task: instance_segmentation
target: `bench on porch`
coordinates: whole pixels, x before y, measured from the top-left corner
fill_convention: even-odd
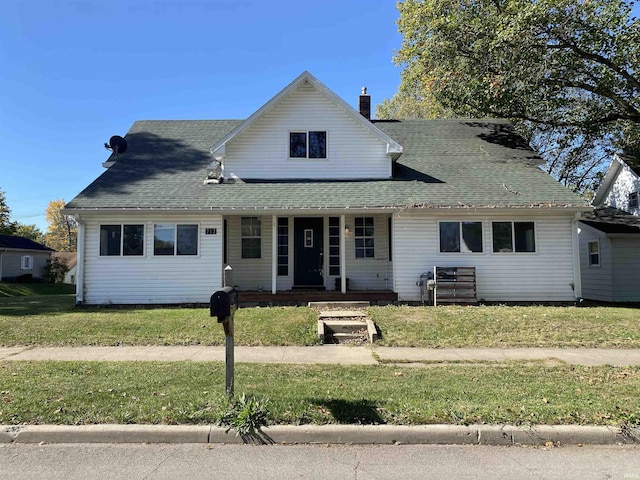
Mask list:
[[[477,305],[476,286],[476,274],[475,267],[440,267],[436,266],[434,269],[435,287],[434,298],[434,305],[453,304]]]

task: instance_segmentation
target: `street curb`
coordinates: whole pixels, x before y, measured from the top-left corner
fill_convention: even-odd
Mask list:
[[[570,425],[529,427],[486,425],[432,425],[410,426],[374,425],[340,425],[304,426],[278,425],[265,429],[261,440],[253,443],[297,444],[417,444],[490,445],[606,445],[634,443],[632,439],[626,436],[617,428],[594,426],[574,426]],[[51,425],[0,426],[0,444],[15,443],[27,444],[42,443],[164,443],[240,444],[243,440],[232,431],[225,433],[225,428],[202,425],[110,425],[81,426]]]

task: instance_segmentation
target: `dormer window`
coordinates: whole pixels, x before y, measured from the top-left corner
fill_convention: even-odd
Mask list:
[[[309,158],[320,159],[327,158],[326,151],[326,141],[327,131],[306,131],[304,132],[290,132],[290,158]]]
[[[639,203],[638,200],[638,193],[637,191],[635,192],[630,192],[628,196],[629,208],[632,209],[638,208]]]

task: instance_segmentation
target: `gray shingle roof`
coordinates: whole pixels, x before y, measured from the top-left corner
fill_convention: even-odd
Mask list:
[[[640,234],[640,218],[618,209],[611,207],[596,208],[593,212],[584,213],[581,219],[581,222],[605,233],[613,234],[616,233],[623,233]]]
[[[20,236],[16,236],[0,235],[0,248],[14,249],[21,250],[33,250],[42,251],[53,252],[54,250],[46,246],[29,239]]]
[[[213,121],[137,121],[125,136],[129,149],[106,171],[67,205],[66,209],[222,209],[281,209],[421,207],[586,207],[587,203],[554,180],[536,166],[542,162],[506,122],[498,120],[437,120],[375,121],[377,126],[404,147],[404,152],[395,165],[393,178],[384,180],[342,181],[289,180],[283,181],[240,180],[233,183],[203,184],[211,158],[209,148],[242,122],[238,120]]]

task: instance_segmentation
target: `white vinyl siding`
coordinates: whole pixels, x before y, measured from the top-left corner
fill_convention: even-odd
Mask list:
[[[620,170],[613,184],[610,188],[603,202],[604,205],[620,209],[640,217],[640,208],[637,206],[634,207],[630,206],[630,194],[636,192],[640,192],[640,179],[628,166],[624,165]]]
[[[222,286],[222,217],[218,215],[190,215],[162,216],[156,215],[106,216],[94,220],[91,216],[83,216],[86,242],[84,256],[84,301],[88,304],[159,304],[182,303],[208,303],[212,293]],[[145,254],[141,256],[100,256],[100,224],[141,224],[145,226]],[[199,225],[198,234],[198,255],[154,256],[154,224],[178,224]],[[205,235],[205,228],[216,229],[217,235]]]
[[[241,216],[227,216],[227,262],[233,269],[233,275],[234,285],[241,290],[270,290],[272,275],[272,216],[259,216],[260,224],[261,241],[260,246],[261,254],[260,258],[242,258]]]
[[[612,260],[613,262],[612,268],[614,279],[614,292],[613,302],[640,302],[640,235],[634,235],[631,237],[615,237],[611,239],[613,256]]]
[[[423,272],[433,271],[434,266],[465,266],[476,267],[477,298],[487,301],[571,301],[575,299],[571,285],[574,281],[573,274],[572,236],[572,215],[537,216],[493,215],[464,215],[459,221],[481,221],[483,225],[483,245],[491,245],[491,225],[492,221],[511,222],[535,222],[536,252],[512,254],[494,253],[485,247],[485,253],[439,253],[439,241],[438,220],[452,220],[451,216],[444,217],[423,212],[403,212],[393,217],[394,249],[393,265],[395,276],[395,289],[401,301],[420,301],[420,291],[416,283]]]
[[[233,174],[241,178],[281,179],[292,178],[337,179],[370,178],[391,178],[391,162],[386,153],[387,145],[357,122],[311,85],[302,84],[279,102],[261,118],[227,144],[224,165],[226,178]],[[306,132],[311,131],[326,131],[326,158],[290,158],[290,132]]]
[[[613,280],[611,267],[612,261],[611,242],[603,232],[583,224],[579,222],[579,242],[581,266],[582,290],[582,297],[587,299],[603,301],[611,301],[613,297]],[[589,265],[589,242],[598,242],[599,246],[599,254],[600,266],[594,267]]]

